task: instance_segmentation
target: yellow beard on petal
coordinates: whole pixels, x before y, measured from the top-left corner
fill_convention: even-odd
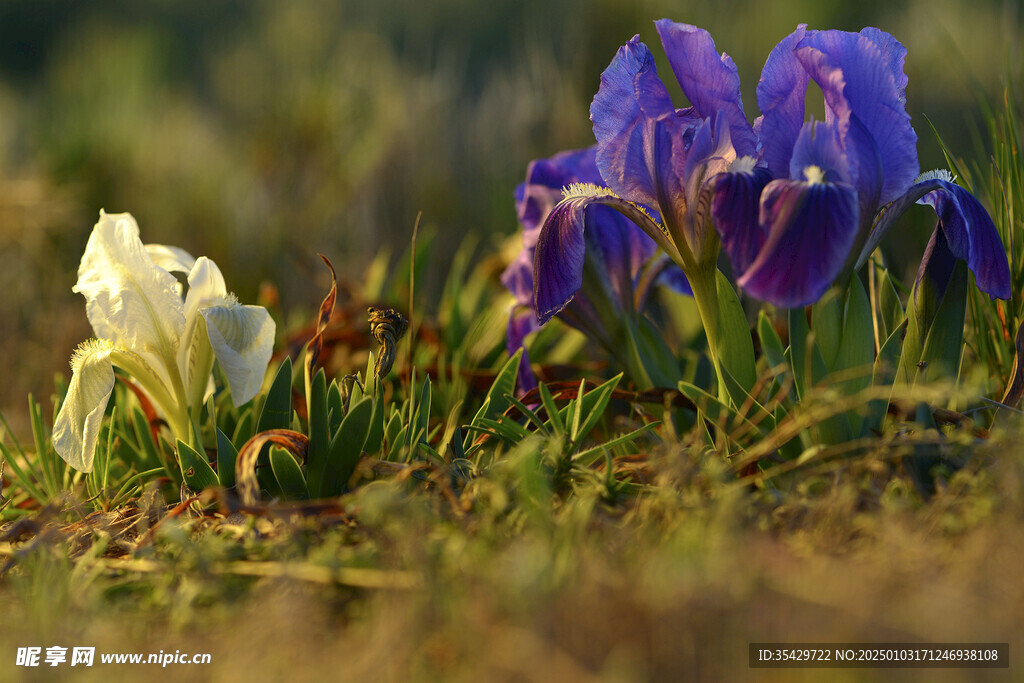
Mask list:
[[[816,165],[809,165],[803,169],[803,173],[806,179],[809,184],[820,184],[825,182],[825,171]]]

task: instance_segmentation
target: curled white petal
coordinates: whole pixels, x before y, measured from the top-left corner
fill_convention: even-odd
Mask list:
[[[73,468],[85,472],[92,470],[96,445],[105,409],[113,390],[114,375],[110,357],[113,347],[109,342],[94,339],[84,343],[77,349],[71,360],[72,376],[66,397],[56,418],[52,436],[53,445],[58,454]]]
[[[209,340],[216,358],[226,375],[235,405],[240,406],[257,394],[262,384],[272,353],[276,326],[268,312],[261,306],[244,306],[232,300],[223,305],[206,307],[200,311],[206,323]]]
[[[180,272],[186,275],[191,271],[196,262],[195,258],[185,250],[174,246],[158,244],[146,244],[145,249],[156,266],[172,273]]]
[[[188,282],[189,288],[184,305],[185,320],[191,321],[201,307],[224,303],[229,296],[223,276],[218,266],[211,260],[204,256],[200,256],[195,262],[188,275]]]
[[[165,376],[165,359],[175,354],[185,321],[183,306],[175,278],[163,268],[157,267],[139,238],[137,224],[130,214],[107,214],[101,210],[100,218],[90,237],[79,268],[78,281],[73,290],[84,295],[87,301],[87,315],[98,337],[138,354]]]

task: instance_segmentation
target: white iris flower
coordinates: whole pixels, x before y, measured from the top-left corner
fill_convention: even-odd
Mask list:
[[[82,258],[74,291],[86,296],[87,315],[97,337],[80,345],[71,361],[73,374],[65,400],[55,420],[52,440],[57,451],[74,469],[90,472],[102,419],[114,385],[113,365],[125,371],[145,390],[161,410],[176,438],[192,443],[192,421],[198,419],[202,404],[212,385],[211,376],[214,360],[220,362],[237,407],[258,394],[271,356],[276,326],[264,307],[241,305],[228,291],[218,266],[206,257],[195,258],[175,246],[143,245],[135,219],[129,214],[107,214],[101,211]],[[173,273],[179,272],[187,282],[187,290]]]

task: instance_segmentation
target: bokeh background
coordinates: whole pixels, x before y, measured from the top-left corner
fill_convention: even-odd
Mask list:
[[[758,115],[753,91],[768,51],[798,24],[853,30],[872,24],[890,32],[908,47],[908,107],[920,138],[922,169],[945,165],[925,114],[957,153],[985,158],[980,128],[986,104],[997,107],[1023,76],[1021,0],[919,0],[852,3],[834,0],[671,2],[656,0],[359,0],[92,0],[1,0],[0,13],[0,411],[23,428],[27,392],[46,401],[75,344],[91,335],[80,297],[72,293],[78,261],[99,209],[133,212],[147,242],[165,242],[214,258],[242,301],[254,301],[262,281],[277,285],[282,312],[313,311],[324,291],[317,251],[332,257],[342,278],[358,282],[370,257],[381,249],[402,252],[420,210],[423,229],[434,232],[436,265],[469,233],[479,236],[481,254],[496,248],[516,230],[511,193],[530,159],[593,143],[587,113],[602,71],[621,44],[638,32],[659,56],[659,71],[672,81],[651,21],[664,16],[706,27],[739,66],[748,118]],[[423,291],[428,302],[432,275],[445,269],[430,268]]]

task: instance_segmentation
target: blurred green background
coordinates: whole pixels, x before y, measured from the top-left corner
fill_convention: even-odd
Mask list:
[[[385,247],[400,253],[408,242],[416,215],[436,234],[434,262],[421,293],[428,295],[444,273],[444,256],[470,232],[481,236],[481,252],[495,248],[516,229],[511,193],[530,159],[593,143],[587,113],[602,71],[621,44],[638,32],[658,55],[661,74],[671,80],[651,22],[664,16],[706,27],[739,67],[749,119],[757,115],[754,89],[768,51],[798,24],[852,30],[871,24],[893,33],[908,49],[908,108],[919,135],[922,169],[945,165],[924,114],[960,154],[976,153],[983,100],[999,106],[1007,85],[1022,78],[1022,8],[1020,0],[921,0],[849,3],[832,0],[676,2],[653,0],[516,0],[240,1],[182,0],[0,1],[0,357],[3,363],[0,409],[19,426],[29,390],[47,402],[54,372],[64,372],[72,349],[90,334],[81,298],[71,293],[79,258],[99,209],[133,212],[147,242],[166,242],[215,259],[241,301],[252,302],[262,281],[278,286],[283,312],[313,311],[325,285],[316,252],[332,257],[343,279],[358,283],[370,256]]]

